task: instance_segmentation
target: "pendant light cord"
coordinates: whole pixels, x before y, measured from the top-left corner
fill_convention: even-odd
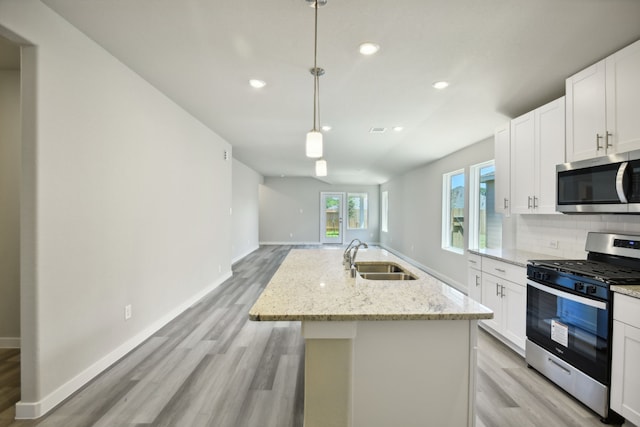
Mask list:
[[[314,100],[313,123],[313,130],[318,132],[316,118],[319,123],[319,115],[320,117],[319,108],[319,71],[317,67],[317,55],[318,33],[318,4],[319,0],[316,0],[314,8],[315,9],[314,42],[314,67],[313,71],[314,77]]]

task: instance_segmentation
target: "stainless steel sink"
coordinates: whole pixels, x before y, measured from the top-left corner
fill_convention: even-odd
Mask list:
[[[396,273],[398,272],[402,273],[406,273],[406,271],[396,264],[387,262],[368,262],[356,262],[355,265],[357,271],[361,273]]]
[[[360,276],[364,279],[371,280],[416,280],[416,277],[395,263],[386,262],[365,261],[361,262],[356,262],[355,267]]]
[[[372,280],[416,280],[416,277],[409,273],[397,272],[390,273],[359,273],[363,279]]]

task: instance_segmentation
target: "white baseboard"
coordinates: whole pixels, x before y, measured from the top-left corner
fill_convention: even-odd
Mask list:
[[[316,245],[320,246],[323,244],[319,242],[318,241],[310,242],[298,242],[284,241],[280,242],[274,241],[268,241],[266,242],[259,242],[260,245],[289,245],[293,246],[298,245]]]
[[[21,346],[20,338],[18,337],[0,337],[0,348],[20,348]]]
[[[250,249],[249,250],[233,259],[232,259],[231,263],[234,264],[240,261],[244,258],[252,253],[258,249],[259,249],[259,245],[256,245],[256,246]]]
[[[417,267],[431,275],[439,280],[463,293],[467,296],[467,288],[466,284],[462,284],[457,281],[434,270],[403,254],[382,244],[381,243],[380,247],[388,251],[402,259]],[[466,263],[465,266],[466,269]]]
[[[19,401],[16,405],[16,419],[35,419],[44,415],[72,394],[123,357],[159,330],[232,276],[233,272],[229,271],[222,277],[154,322],[147,328],[128,340],[98,361],[48,395],[38,402],[29,402]]]

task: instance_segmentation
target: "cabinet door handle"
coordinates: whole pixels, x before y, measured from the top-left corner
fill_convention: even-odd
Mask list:
[[[504,292],[505,287],[501,285],[500,296],[502,298],[504,298],[505,295]]]
[[[503,202],[504,209],[507,209],[508,207],[508,198],[504,198],[504,204]]]
[[[496,296],[500,296],[500,286],[497,282],[496,285]]]
[[[604,149],[603,148],[600,143],[600,142],[603,137],[603,136],[597,133],[596,136],[596,150],[598,151],[602,149]]]
[[[538,199],[535,195],[533,198],[533,208],[538,208]]]
[[[532,197],[530,196],[528,196],[528,209],[531,209],[532,207]]]
[[[478,286],[480,285],[479,281],[480,277],[481,276],[475,275],[475,285]]]
[[[606,148],[612,147],[612,143],[609,142],[609,138],[612,137],[612,132],[611,134],[608,130],[605,135],[605,142]]]

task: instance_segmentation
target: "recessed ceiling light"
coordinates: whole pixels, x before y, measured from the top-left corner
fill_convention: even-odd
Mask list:
[[[433,82],[433,87],[437,89],[444,89],[448,87],[449,85],[449,83],[445,81],[439,81],[434,83]]]
[[[250,79],[249,82],[250,86],[251,86],[254,88],[258,89],[262,88],[266,86],[266,82],[262,80],[256,79]]]
[[[324,131],[329,131],[333,128],[329,125],[324,125],[320,128]]]
[[[370,42],[366,42],[359,45],[359,52],[364,55],[372,55],[378,52],[380,48],[378,44]]]
[[[399,132],[403,131],[404,128],[401,126],[395,126],[392,128],[395,132]]]

